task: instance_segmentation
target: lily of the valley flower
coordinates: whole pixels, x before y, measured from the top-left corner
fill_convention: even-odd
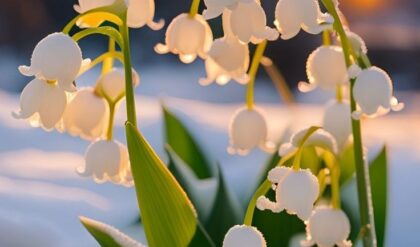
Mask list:
[[[348,120],[351,118],[350,110],[350,106],[348,101],[344,100],[340,102],[333,100],[327,106],[323,118],[323,128],[334,136],[337,143],[337,146],[339,150],[343,149],[347,143],[352,131],[351,121]]]
[[[346,33],[346,35],[354,52],[358,55],[362,54],[366,54],[368,51],[367,47],[363,39],[357,34],[353,32],[347,30]],[[340,41],[340,39],[338,35],[337,39],[339,43]]]
[[[74,82],[78,74],[83,62],[81,49],[75,41],[73,41],[71,37],[63,33],[53,33],[44,38],[36,45],[32,54],[30,66],[19,66],[19,71],[26,76],[34,76],[39,79],[51,82],[57,82],[59,87],[67,91],[74,91],[76,90]]]
[[[99,92],[105,97],[115,103],[118,100],[122,98],[125,94],[125,73],[124,69],[120,68],[113,68],[112,70],[104,74],[100,77],[96,83],[96,87]],[[132,77],[133,85],[136,86],[140,83],[140,77],[136,71],[132,68]]]
[[[53,129],[61,119],[67,104],[67,94],[55,83],[50,83],[40,79],[36,78],[27,84],[23,90],[20,99],[20,111],[16,113],[13,113],[13,116],[20,119],[29,119],[32,126],[36,127],[40,126],[48,130]]]
[[[305,92],[309,91],[313,89],[317,86],[325,90],[336,90],[337,85],[344,85],[348,83],[348,78],[347,69],[344,58],[344,55],[341,47],[337,46],[321,46],[311,53],[307,59],[306,68],[309,84],[302,82],[299,85],[299,89]]]
[[[393,95],[393,88],[392,81],[388,74],[383,70],[375,66],[362,70],[357,65],[353,65],[349,70],[349,77],[357,77],[353,89],[353,95],[359,109],[352,113],[352,118],[359,119],[361,115],[369,117],[374,117],[383,115],[387,113],[391,110],[398,111],[402,109],[404,105],[397,100]]]
[[[93,88],[83,88],[77,92],[66,108],[63,118],[63,129],[72,135],[81,137],[88,140],[95,140],[104,137],[106,133],[109,115],[109,108],[105,99],[96,94]]]
[[[267,125],[265,117],[263,113],[258,109],[239,108],[234,114],[230,123],[229,131],[230,145],[228,149],[229,153],[233,154],[237,153],[241,155],[245,155],[250,152],[254,148],[259,147],[265,151],[271,151],[273,148],[273,144],[267,141]]]
[[[223,13],[223,19],[226,19],[229,26],[230,32],[239,39],[242,43],[247,43],[251,42],[255,44],[259,43],[266,39],[269,40],[276,40],[279,36],[278,32],[274,29],[266,26],[266,15],[259,1],[260,0],[252,0],[254,1],[243,2],[239,1],[236,7],[231,10],[225,10]]]
[[[276,194],[276,201],[272,202],[266,196],[260,196],[257,201],[257,208],[261,210],[270,210],[276,213],[286,210],[290,214],[295,214],[303,221],[307,220],[311,214],[314,203],[318,197],[319,193],[319,188],[318,179],[313,175],[309,169],[294,170],[294,169],[287,167],[276,167],[270,171],[267,178],[272,183],[273,183]]]
[[[128,151],[124,145],[116,141],[101,140],[93,143],[88,147],[85,158],[86,163],[84,169],[80,167],[76,171],[82,176],[92,176],[96,182],[101,183],[108,181],[126,186],[132,186],[133,182],[129,160]]]
[[[324,14],[321,12],[319,4],[317,0],[279,0],[276,7],[275,12],[275,23],[281,35],[281,38],[286,40],[292,38],[298,34],[301,28],[305,31],[312,34],[317,34],[326,29],[330,27],[333,21],[332,17],[328,14]]]
[[[350,233],[350,224],[349,220],[347,216],[341,209],[337,209],[326,206],[318,206],[312,213],[306,224],[307,239],[301,242],[302,247],[309,247],[315,245],[325,247],[332,247],[336,245],[340,247],[351,247],[352,245],[351,241],[347,240]]]
[[[248,3],[255,0],[204,0],[205,6],[206,4],[206,8],[203,12],[203,14],[204,18],[209,19],[215,18],[222,14],[225,9],[229,9],[231,10],[235,8],[237,6],[238,2],[243,2]]]
[[[263,235],[257,228],[251,226],[243,225],[236,225],[229,229],[229,230],[225,236],[223,243],[223,247],[241,247],[239,246],[246,247],[244,246],[251,247],[266,247],[267,245]]]
[[[197,14],[192,17],[188,14],[184,13],[173,19],[166,32],[165,44],[157,44],[155,47],[155,51],[160,54],[164,54],[171,52],[179,55],[180,60],[185,63],[191,63],[196,59],[197,55],[204,59],[206,58],[206,54],[210,49],[213,39],[211,28],[202,16]]]
[[[236,80],[239,84],[246,84],[249,80],[247,73],[250,61],[249,56],[249,49],[247,44],[244,44],[234,37],[226,36],[225,37],[214,40],[207,57],[205,61],[205,65],[207,76],[206,78],[201,78],[199,82],[202,85],[208,85],[215,81],[222,86],[227,83],[232,79]]]

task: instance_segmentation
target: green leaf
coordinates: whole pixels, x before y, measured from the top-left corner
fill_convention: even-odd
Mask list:
[[[210,163],[207,160],[201,149],[197,143],[181,121],[171,112],[163,105],[163,110],[165,126],[166,141],[174,150],[183,161],[190,166],[198,178],[202,179],[211,177],[212,175]]]
[[[118,247],[131,246],[135,246],[139,247],[144,245],[137,242],[131,238],[121,232],[117,229],[112,226],[106,224],[86,217],[80,217],[81,222],[88,231],[97,241],[102,247]]]
[[[231,195],[226,185],[221,169],[218,169],[219,173],[218,180],[219,180],[217,193],[213,208],[211,212],[208,220],[205,226],[209,234],[212,238],[217,246],[221,246],[225,235],[230,228],[235,225],[240,223],[242,219],[243,215],[243,211],[235,197]]]
[[[184,247],[188,245],[196,232],[197,224],[196,212],[188,197],[174,177],[142,135],[131,123],[127,122],[126,127],[127,140],[133,177],[135,182],[135,187],[143,224],[149,246],[154,247],[165,247],[169,246],[178,247]]]
[[[194,237],[188,246],[191,247],[216,247],[216,246],[211,238],[207,232],[201,224],[202,223],[198,223],[198,227],[196,233]]]

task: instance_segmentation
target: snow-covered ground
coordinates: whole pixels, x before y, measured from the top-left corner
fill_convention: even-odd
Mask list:
[[[143,239],[142,232],[131,227],[137,219],[138,211],[134,190],[109,184],[98,185],[89,179],[79,177],[75,172],[76,167],[84,165],[83,154],[89,143],[79,139],[55,132],[47,133],[40,129],[32,128],[25,121],[12,119],[10,112],[18,109],[18,95],[0,91],[0,246],[14,247],[37,246],[96,246],[95,242],[78,221],[78,216],[82,215],[106,222],[129,232],[137,239]],[[230,186],[240,200],[244,200],[246,195],[252,187],[253,177],[257,174],[268,155],[257,150],[246,157],[231,156],[225,151],[228,144],[227,129],[231,114],[243,104],[239,103],[243,98],[244,89],[233,83],[225,87],[212,86],[207,88],[199,87],[195,81],[204,72],[191,67],[187,69],[157,68],[139,72],[142,76],[142,85],[138,88],[137,100],[139,125],[146,137],[161,155],[164,156],[161,111],[160,105],[162,99],[177,115],[181,117],[213,161],[219,161]],[[370,156],[374,156],[384,142],[389,146],[390,172],[390,191],[387,246],[417,246],[416,234],[420,226],[420,179],[420,112],[415,108],[420,106],[420,95],[412,94],[403,94],[401,100],[408,100],[406,110],[401,113],[392,114],[379,119],[366,121],[364,125],[364,136],[367,146],[371,148]],[[274,142],[282,135],[288,125],[293,124],[297,130],[307,126],[319,123],[322,113],[322,105],[299,104],[292,109],[276,103],[279,99],[274,89],[268,85],[257,88],[256,96],[257,102],[264,101],[258,105],[266,111],[269,122],[270,137]],[[117,119],[116,138],[124,142],[123,122],[125,118],[122,104]],[[313,98],[303,98],[304,102],[314,101]],[[93,77],[86,77],[84,81],[89,81]]]

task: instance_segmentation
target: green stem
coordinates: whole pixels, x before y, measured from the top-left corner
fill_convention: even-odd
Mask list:
[[[246,98],[247,106],[249,110],[253,109],[254,103],[254,86],[257,72],[262,58],[267,45],[267,40],[265,40],[259,44],[258,45],[254,54],[251,66],[248,73],[249,77],[249,81],[247,87],[247,91]]]
[[[376,247],[377,245],[375,230],[374,225],[373,206],[372,208],[371,194],[370,181],[367,164],[364,159],[360,120],[351,119],[352,125],[354,149],[356,168],[356,174],[358,193],[360,217],[362,227],[366,227],[367,231],[363,237],[363,247]],[[338,34],[339,35],[343,50],[347,67],[352,66],[352,57],[357,59],[351,47],[336,9],[332,1],[330,0],[322,0],[323,4],[334,19],[334,27]],[[351,110],[352,112],[356,110],[356,103],[354,99],[352,91],[355,81],[353,78],[350,82],[350,96]]]
[[[271,182],[267,180],[265,180],[260,186],[254,194],[249,204],[248,205],[243,224],[246,225],[251,226],[252,224],[255,207],[257,201],[259,197],[264,195],[268,192],[271,187]]]
[[[77,42],[84,38],[94,34],[98,34],[105,35],[115,40],[121,48],[123,41],[121,35],[115,28],[108,26],[104,26],[102,27],[95,28],[89,29],[85,29],[77,33],[72,36],[72,39]]]
[[[200,3],[200,0],[193,0],[193,2],[192,2],[189,14],[189,15],[192,19],[198,12]]]
[[[339,182],[340,174],[340,168],[338,163],[335,163],[334,167],[331,170],[331,184],[332,198],[332,202],[333,208],[338,209],[342,208],[341,207],[340,196],[340,186]]]
[[[116,104],[115,102],[107,101],[109,106],[110,112],[108,123],[107,136],[107,140],[112,140],[113,138],[113,128],[115,116]]]
[[[324,30],[322,34],[323,45],[326,46],[330,46],[332,42],[331,41],[330,31],[328,30]]]
[[[102,74],[106,74],[107,73],[111,70],[112,70],[114,63],[114,59],[111,55],[111,57],[108,57],[104,60],[102,68]],[[108,52],[112,53],[115,52],[115,41],[113,38],[109,38],[108,51]]]
[[[83,74],[97,65],[102,62],[111,57],[117,59],[122,63],[123,63],[123,54],[120,52],[107,52],[101,55],[96,58],[85,67],[82,68],[78,75],[79,76]]]

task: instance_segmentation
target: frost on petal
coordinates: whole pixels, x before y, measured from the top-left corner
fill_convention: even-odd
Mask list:
[[[100,7],[107,6],[113,4],[115,0],[79,0],[79,5],[74,5],[74,9],[79,13],[83,13],[92,9],[98,8]]]
[[[267,125],[264,114],[258,109],[254,109],[250,110],[246,108],[239,108],[234,114],[231,120],[229,128],[229,133],[230,145],[229,149],[228,149],[230,153],[247,154],[251,150],[267,142]]]
[[[359,55],[363,53],[364,54],[366,54],[368,52],[367,47],[364,41],[359,35],[355,33],[350,31],[346,31],[346,35],[348,39],[353,50],[354,51]],[[340,43],[341,43],[339,36],[337,38]]]
[[[223,247],[237,247],[241,246],[254,247],[266,247],[267,245],[265,240],[261,232],[256,228],[251,226],[241,225],[236,225],[229,229],[229,230],[225,236],[223,243]]]
[[[20,112],[12,114],[17,118],[29,119],[32,126],[40,126],[48,130],[52,130],[61,119],[67,104],[67,96],[65,92],[55,84],[49,83],[45,81],[37,79],[33,79],[23,90],[20,99]]]
[[[319,47],[309,55],[306,65],[306,70],[308,78],[310,84],[318,86],[325,90],[336,90],[337,85],[343,85],[348,83],[348,77],[346,63],[345,65],[344,55],[341,47],[337,46],[323,46]]]
[[[392,107],[391,103],[395,103],[395,100],[393,96],[393,87],[391,79],[387,73],[383,70],[374,66],[367,69],[361,71],[356,80],[353,88],[353,92],[354,98],[357,104],[360,109],[360,114],[369,117],[374,117],[386,114],[390,111]]]
[[[109,99],[115,102],[124,96],[125,92],[125,72],[123,68],[113,68],[113,69],[100,77],[96,83],[96,87],[99,91],[102,94]],[[137,86],[140,82],[140,77],[138,73],[132,68],[132,76],[133,86]]]
[[[158,22],[154,22],[153,20],[155,13],[155,4],[154,0],[129,0],[128,3],[127,22],[129,27],[136,28],[140,28],[144,26],[144,25],[148,25],[152,30],[157,30],[161,29],[164,25],[164,20],[159,20]]]
[[[335,138],[328,132],[322,129],[317,129],[312,135],[308,137],[304,144],[305,147],[312,146],[321,147],[329,150],[334,153],[337,153],[337,144]],[[295,147],[299,147],[302,141],[308,130],[308,128],[299,131],[292,136],[291,139],[290,143]]]
[[[77,92],[66,108],[63,118],[63,129],[72,135],[81,137],[88,140],[94,140],[105,137],[108,123],[109,113],[109,107],[104,99],[95,94],[93,88],[83,88]]]
[[[351,123],[350,118],[351,120],[350,106],[348,101],[344,101],[340,102],[334,100],[328,103],[323,117],[323,128],[334,136],[337,143],[338,150],[343,150],[348,141],[352,131]]]
[[[329,247],[338,246],[352,246],[350,241],[348,239],[350,232],[350,224],[349,220],[347,216],[343,211],[339,209],[335,209],[327,206],[318,206],[312,213],[306,224],[307,238],[305,242],[310,242],[319,246]]]
[[[190,63],[194,61],[197,55],[205,59],[207,51],[209,51],[213,38],[212,32],[209,25],[202,16],[198,14],[191,18],[188,14],[184,13],[177,16],[170,24],[166,32],[165,44],[159,44],[155,46],[155,52],[162,54],[170,52],[175,54],[179,54],[181,61],[185,63]]]
[[[307,32],[313,34],[317,34],[330,26],[322,23],[330,22],[328,16],[322,13],[320,9],[318,1],[314,0],[279,0],[276,7],[275,12],[275,23],[281,35],[281,39],[288,39],[292,38],[298,34],[301,28]]]
[[[41,40],[34,49],[31,59],[31,65],[28,67],[20,67],[20,71],[25,75],[34,75],[39,79],[50,81],[57,81],[59,86],[66,91],[75,91],[74,81],[78,74],[82,64],[82,54],[79,46],[71,37],[63,33],[53,33]]]

